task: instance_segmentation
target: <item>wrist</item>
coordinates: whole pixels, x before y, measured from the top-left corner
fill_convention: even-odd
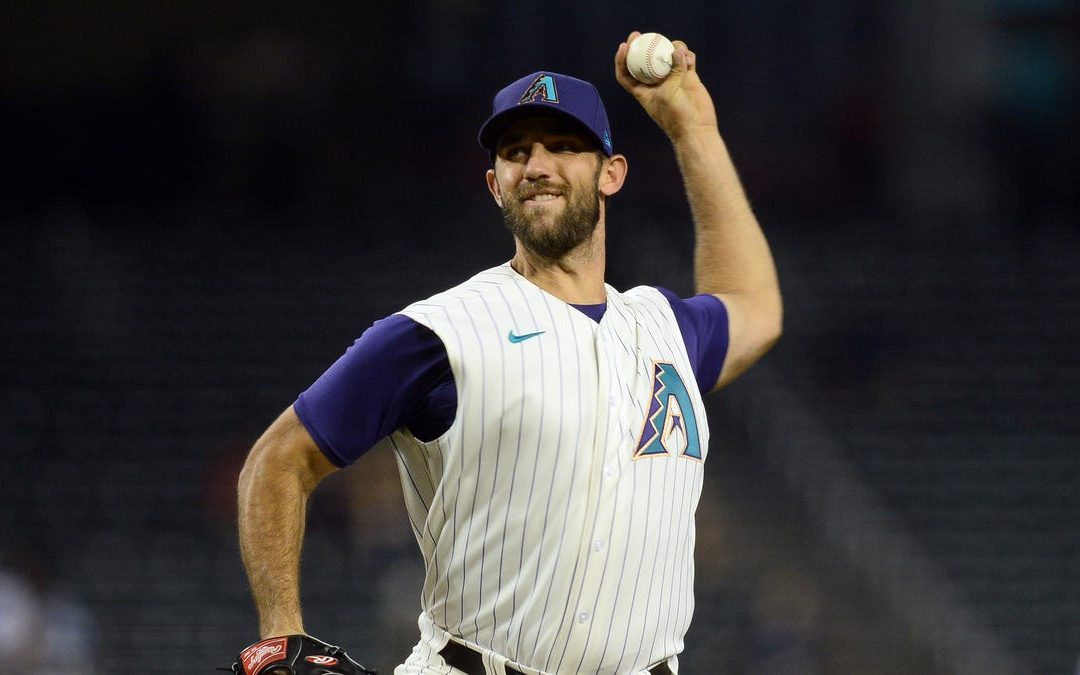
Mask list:
[[[676,126],[667,131],[667,135],[674,144],[686,143],[691,144],[718,139],[720,136],[718,126],[715,122],[681,125]]]
[[[688,159],[697,155],[712,156],[718,156],[726,153],[726,149],[718,128],[715,124],[709,124],[682,128],[678,133],[668,134],[677,157]]]
[[[260,627],[260,638],[265,639],[282,636],[302,634],[306,634],[302,622],[298,620],[281,620],[272,622],[265,622]]]

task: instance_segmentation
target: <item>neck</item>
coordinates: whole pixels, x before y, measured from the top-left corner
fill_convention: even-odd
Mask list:
[[[604,280],[605,266],[604,223],[602,218],[591,238],[560,259],[552,260],[542,258],[524,247],[519,240],[515,240],[516,252],[510,264],[515,271],[546,292],[569,304],[599,304],[607,301]]]

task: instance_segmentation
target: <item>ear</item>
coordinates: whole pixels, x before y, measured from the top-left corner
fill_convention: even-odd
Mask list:
[[[628,168],[628,164],[625,156],[618,154],[604,160],[604,165],[601,170],[598,188],[601,194],[607,197],[612,196],[620,190],[626,178]]]
[[[503,207],[503,202],[501,193],[501,189],[497,180],[496,175],[493,169],[488,169],[485,175],[487,186],[497,205],[501,208]]]

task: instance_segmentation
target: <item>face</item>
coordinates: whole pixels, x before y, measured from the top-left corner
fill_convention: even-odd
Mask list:
[[[505,224],[526,249],[548,260],[559,260],[591,238],[600,218],[600,182],[606,162],[593,140],[570,122],[550,117],[534,117],[522,120],[510,126],[500,137],[496,150],[495,168],[488,175],[489,186],[502,208]]]

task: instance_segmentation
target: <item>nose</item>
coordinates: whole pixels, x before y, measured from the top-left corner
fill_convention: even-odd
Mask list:
[[[528,159],[525,166],[525,177],[530,180],[535,180],[550,177],[552,169],[551,163],[552,155],[542,143],[536,142],[531,145]]]

